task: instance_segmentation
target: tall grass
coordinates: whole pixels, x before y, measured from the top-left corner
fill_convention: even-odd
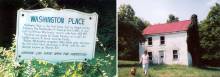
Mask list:
[[[220,70],[214,69],[207,69],[209,68],[203,69],[190,66],[176,65],[150,65],[149,68],[150,66],[148,73],[148,75],[146,76],[144,75],[143,70],[141,66],[142,65],[138,65],[137,67],[136,65],[137,70],[137,74],[136,77],[220,77]],[[119,77],[125,77],[129,76],[129,72],[132,65],[133,64],[139,62],[137,61],[119,61],[119,64],[124,65],[128,65],[126,66],[122,66],[118,65],[121,66],[117,69],[119,69]]]

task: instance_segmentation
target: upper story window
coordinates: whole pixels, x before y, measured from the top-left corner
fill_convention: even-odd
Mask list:
[[[160,36],[160,43],[161,45],[165,44],[165,37],[164,36]]]
[[[173,50],[173,60],[177,60],[178,58],[178,50]]]
[[[153,44],[152,41],[152,37],[148,37],[148,45],[152,45]]]

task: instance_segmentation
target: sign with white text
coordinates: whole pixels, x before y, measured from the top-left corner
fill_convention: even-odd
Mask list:
[[[68,9],[57,10],[49,8],[43,8],[45,9],[33,10],[24,10],[22,9],[18,10],[17,15],[17,22],[16,43],[16,60],[18,61],[32,59],[37,59],[46,60],[50,62],[76,61],[82,61],[87,59],[91,59],[94,57],[96,41],[96,36],[98,20],[98,15],[95,13],[85,13],[74,10]]]

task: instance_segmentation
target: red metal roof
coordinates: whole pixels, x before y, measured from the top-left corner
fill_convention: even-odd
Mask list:
[[[167,33],[171,32],[184,31],[188,30],[188,26],[190,25],[191,21],[192,20],[186,20],[184,21],[173,22],[171,23],[159,24],[151,25],[144,29],[143,34],[143,35],[152,34]]]

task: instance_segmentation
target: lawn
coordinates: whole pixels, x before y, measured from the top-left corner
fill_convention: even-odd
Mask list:
[[[219,69],[211,68],[203,69],[189,66],[175,65],[150,65],[149,71],[149,75],[147,76],[145,76],[143,73],[143,69],[142,71],[141,65],[136,65],[137,70],[136,77],[216,77],[220,77],[220,71]],[[125,61],[119,60],[119,66],[118,71],[119,77],[127,77],[131,75],[129,75],[129,71],[131,67],[132,66],[134,66],[132,65],[139,62],[137,61]]]

